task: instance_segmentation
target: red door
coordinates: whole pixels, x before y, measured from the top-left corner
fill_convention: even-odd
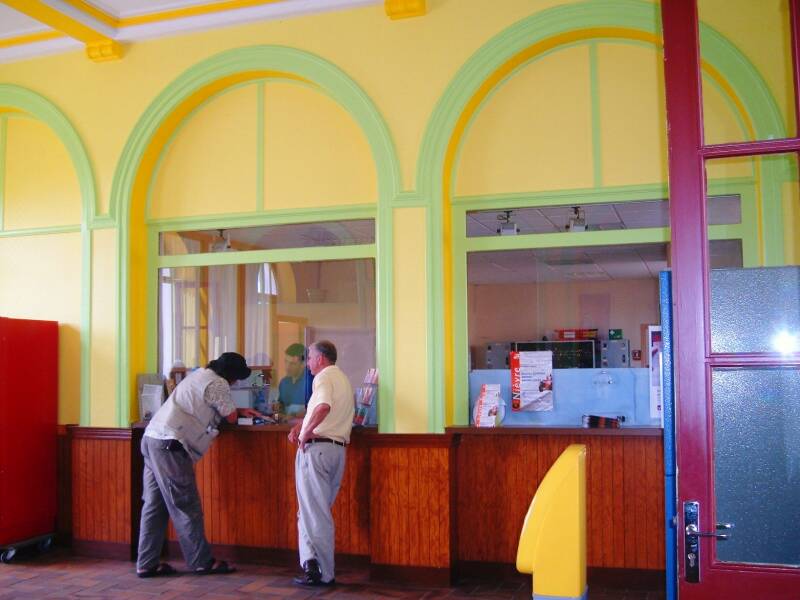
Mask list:
[[[709,139],[710,126],[704,121],[703,95],[715,93],[702,75],[698,9],[706,0],[662,0],[668,130],[675,333],[676,435],[678,474],[678,596],[683,599],[800,599],[800,285],[798,153],[798,30],[798,0],[782,0],[749,2],[765,11],[774,9],[785,22],[769,33],[773,38],[786,31],[785,58],[773,53],[772,60],[785,59],[789,113],[782,135],[760,130],[752,123],[738,139]],[[708,215],[725,204],[741,217],[725,230],[708,226]],[[743,185],[723,203],[713,186],[721,174],[730,180],[735,172]],[[744,31],[750,24],[730,13],[724,16]],[[716,5],[732,14],[743,3],[734,1]],[[754,234],[737,238],[733,233],[749,226]],[[706,121],[713,118],[706,102]]]

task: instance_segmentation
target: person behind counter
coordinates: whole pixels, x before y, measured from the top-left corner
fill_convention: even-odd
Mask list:
[[[314,377],[313,390],[303,422],[292,429],[287,439],[298,446],[295,467],[295,480],[299,508],[298,515],[299,558],[304,574],[294,579],[294,583],[305,586],[328,586],[334,584],[334,523],[331,510],[340,486],[346,462],[346,446],[349,442],[354,413],[353,393],[348,377],[336,366],[337,350],[332,342],[320,341],[309,346],[308,365]]]
[[[285,365],[287,375],[280,380],[278,388],[278,401],[281,406],[281,411],[288,416],[303,417],[311,394],[313,380],[313,376],[307,368],[305,358],[306,352],[305,345],[298,343],[293,343],[285,349]]]
[[[155,414],[145,430],[140,447],[144,458],[143,491],[144,504],[141,514],[137,567],[137,575],[143,578],[175,574],[176,570],[170,564],[159,562],[169,517],[173,522],[184,557],[191,570],[197,574],[230,574],[236,570],[224,561],[215,560],[205,536],[202,509],[193,466],[205,453],[219,432],[217,428],[223,419],[235,424],[238,416],[262,416],[251,408],[237,409],[231,399],[230,385],[249,376],[251,371],[243,357],[235,352],[226,352],[202,369],[197,369],[180,382],[166,401]]]

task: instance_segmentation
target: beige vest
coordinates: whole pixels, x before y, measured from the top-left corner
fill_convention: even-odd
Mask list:
[[[209,369],[198,369],[190,374],[178,385],[162,407],[156,412],[146,430],[145,435],[149,432],[156,438],[170,437],[180,441],[195,463],[203,456],[219,433],[218,426],[222,418],[214,408],[205,402],[205,390],[209,384],[220,378],[215,372]]]

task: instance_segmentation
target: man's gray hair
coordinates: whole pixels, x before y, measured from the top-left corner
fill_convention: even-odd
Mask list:
[[[323,340],[312,343],[312,345],[320,355],[326,358],[330,364],[335,364],[337,360],[337,350],[334,344],[328,340]]]

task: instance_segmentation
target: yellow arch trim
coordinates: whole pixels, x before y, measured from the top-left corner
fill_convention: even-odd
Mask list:
[[[145,221],[145,214],[148,191],[160,156],[182,122],[198,107],[213,96],[234,85],[265,78],[289,79],[315,85],[306,79],[290,73],[264,70],[237,73],[217,80],[198,89],[188,97],[162,121],[142,156],[132,188],[129,230],[130,234],[130,259],[129,269],[131,285],[129,303],[130,325],[129,372],[132,382],[136,382],[136,374],[145,372],[147,333],[147,271],[148,267],[147,228]]]
[[[556,35],[536,43],[512,56],[484,80],[464,107],[452,131],[444,157],[442,197],[443,243],[444,358],[445,362],[444,378],[445,392],[445,423],[453,424],[454,408],[453,388],[454,380],[453,313],[452,264],[452,227],[450,207],[452,200],[454,166],[467,128],[481,105],[493,89],[516,69],[525,63],[547,52],[568,44],[595,39],[623,39],[648,43],[663,49],[663,38],[656,34],[623,27],[598,27],[580,29]],[[728,95],[740,113],[751,139],[755,139],[754,126],[741,100],[722,74],[706,61],[702,61],[701,67]],[[763,255],[763,237],[761,219],[761,197],[759,192],[757,196],[759,219],[758,226],[759,246]],[[759,168],[757,163],[756,177]]]

